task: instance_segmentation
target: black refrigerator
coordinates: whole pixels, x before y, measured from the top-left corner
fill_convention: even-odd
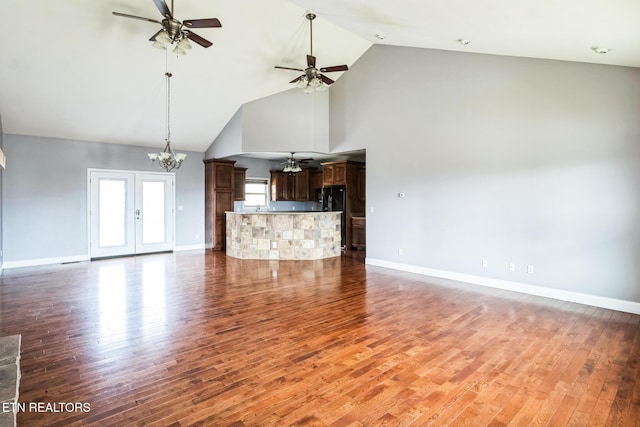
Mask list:
[[[333,186],[331,187],[324,187],[321,191],[321,199],[323,211],[342,211],[341,218],[341,246],[343,249],[346,245],[346,186]]]

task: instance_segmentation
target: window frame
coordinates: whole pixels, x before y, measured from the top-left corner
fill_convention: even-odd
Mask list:
[[[245,178],[245,200],[242,205],[246,207],[257,208],[268,208],[269,204],[269,180],[266,178]],[[249,195],[264,195],[264,204],[253,204],[247,201]],[[260,184],[264,185],[264,192],[252,192],[248,191],[248,184]]]

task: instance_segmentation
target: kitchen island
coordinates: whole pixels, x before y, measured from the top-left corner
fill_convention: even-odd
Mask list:
[[[312,260],[339,256],[341,252],[341,212],[337,211],[327,212],[316,211],[298,212],[293,211],[279,212],[268,212],[226,212],[226,254],[232,257],[244,259],[297,260]]]

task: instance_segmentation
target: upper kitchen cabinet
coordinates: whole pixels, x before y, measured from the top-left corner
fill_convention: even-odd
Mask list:
[[[323,186],[348,185],[354,189],[358,187],[358,183],[360,170],[364,168],[364,164],[359,162],[345,161],[339,161],[335,162],[328,162],[322,163],[323,182]]]
[[[311,191],[311,183],[310,178],[312,173],[310,168],[302,168],[302,171],[295,173],[291,173],[274,170],[270,171],[271,175],[271,201],[307,201],[315,199],[315,191]]]
[[[323,171],[312,170],[310,173],[310,197],[315,197],[317,191],[322,189],[323,185]]]
[[[295,199],[294,188],[294,178],[292,174],[285,172],[274,170],[270,171],[271,179],[271,201],[292,201]]]
[[[310,172],[309,168],[302,168],[302,171],[293,174],[294,180],[293,187],[294,185],[294,200],[299,201],[306,201],[310,200]]]
[[[347,173],[347,164],[346,160],[341,162],[332,162],[322,163],[323,179],[323,186],[346,185]]]
[[[237,166],[234,170],[234,201],[245,201],[245,190],[246,174],[247,168],[239,168]]]

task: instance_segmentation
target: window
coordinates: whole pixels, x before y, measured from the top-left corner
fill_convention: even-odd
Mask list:
[[[267,207],[268,187],[268,180],[264,179],[254,179],[248,178],[245,182],[245,197],[244,206],[263,207]]]

